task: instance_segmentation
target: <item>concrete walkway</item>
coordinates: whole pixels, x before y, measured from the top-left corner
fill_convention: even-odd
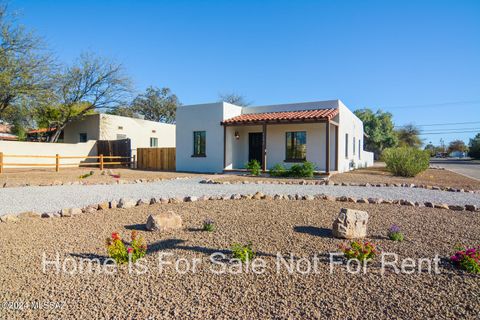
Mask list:
[[[371,197],[391,200],[402,199],[421,202],[430,201],[436,203],[445,203],[455,205],[475,204],[480,207],[480,194],[460,193],[412,188],[390,187],[321,186],[301,185],[279,185],[267,184],[263,185],[249,184],[218,185],[212,184],[199,184],[200,179],[183,179],[149,183],[110,185],[71,185],[40,187],[0,188],[0,215],[18,213],[28,211],[33,211],[41,213],[57,211],[63,208],[79,207],[122,198],[143,199],[194,195],[192,196],[213,195],[230,195],[235,193],[246,194],[254,194],[257,190],[269,195],[280,194],[295,194],[306,195],[325,194],[333,196],[350,196],[360,198],[366,198]]]

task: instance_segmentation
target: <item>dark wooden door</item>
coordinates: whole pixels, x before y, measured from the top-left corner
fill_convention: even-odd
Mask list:
[[[253,160],[257,160],[261,165],[263,163],[262,150],[263,133],[259,132],[254,132],[256,133],[249,133],[249,161]]]

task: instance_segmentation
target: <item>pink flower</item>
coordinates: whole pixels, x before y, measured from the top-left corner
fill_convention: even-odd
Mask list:
[[[133,252],[133,248],[129,247],[127,250],[128,254],[131,254]]]

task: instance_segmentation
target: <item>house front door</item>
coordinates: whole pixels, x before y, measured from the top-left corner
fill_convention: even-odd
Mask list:
[[[262,166],[263,159],[262,154],[262,149],[263,133],[259,132],[257,132],[251,133],[253,132],[249,133],[249,158],[248,156],[249,161],[253,160],[257,160]]]

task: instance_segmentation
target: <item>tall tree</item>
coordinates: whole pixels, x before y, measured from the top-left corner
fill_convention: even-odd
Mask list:
[[[171,92],[170,88],[162,88],[148,87],[145,93],[139,94],[133,101],[130,107],[132,114],[136,114],[143,115],[145,119],[158,122],[171,123],[175,122],[176,111],[177,107],[181,105],[177,96]]]
[[[457,151],[461,152],[465,152],[469,149],[468,148],[464,141],[460,140],[453,140],[455,141],[451,141],[449,145],[448,150],[449,153]]]
[[[50,92],[51,86],[51,71],[53,65],[51,57],[46,51],[40,38],[36,37],[33,33],[26,31],[24,27],[18,24],[15,18],[9,13],[6,5],[0,5],[0,118],[2,118],[7,110],[15,105],[21,99],[29,99],[32,104],[44,99]]]
[[[377,160],[384,149],[397,146],[398,141],[394,131],[394,126],[391,113],[385,112],[378,110],[374,113],[371,109],[366,108],[364,109],[355,110],[355,115],[362,120],[364,127],[364,131],[366,135],[365,140],[365,146],[366,150],[373,152]]]
[[[51,142],[56,142],[62,130],[71,122],[80,119],[87,114],[95,112],[98,109],[103,109],[114,108],[125,103],[125,101],[131,91],[131,85],[130,81],[123,73],[122,67],[118,64],[114,63],[102,58],[97,57],[91,54],[82,54],[78,60],[73,65],[66,68],[56,79],[55,96],[46,103],[36,108],[36,116],[39,126],[43,127],[56,128],[56,132],[52,137]]]
[[[396,132],[400,146],[412,147],[416,148],[420,148],[422,144],[422,141],[420,137],[420,130],[415,125],[411,124],[408,124],[399,128]]]
[[[475,159],[480,159],[480,133],[478,133],[474,138],[470,139],[469,144],[469,156]]]
[[[135,118],[141,118],[141,116],[135,113],[133,109],[129,106],[120,106],[115,108],[107,110],[106,113],[108,114],[126,117]]]
[[[219,94],[219,101],[221,102],[225,102],[233,104],[239,106],[243,106],[245,107],[251,105],[252,103],[245,98],[245,96],[234,93],[227,93],[223,94]]]

